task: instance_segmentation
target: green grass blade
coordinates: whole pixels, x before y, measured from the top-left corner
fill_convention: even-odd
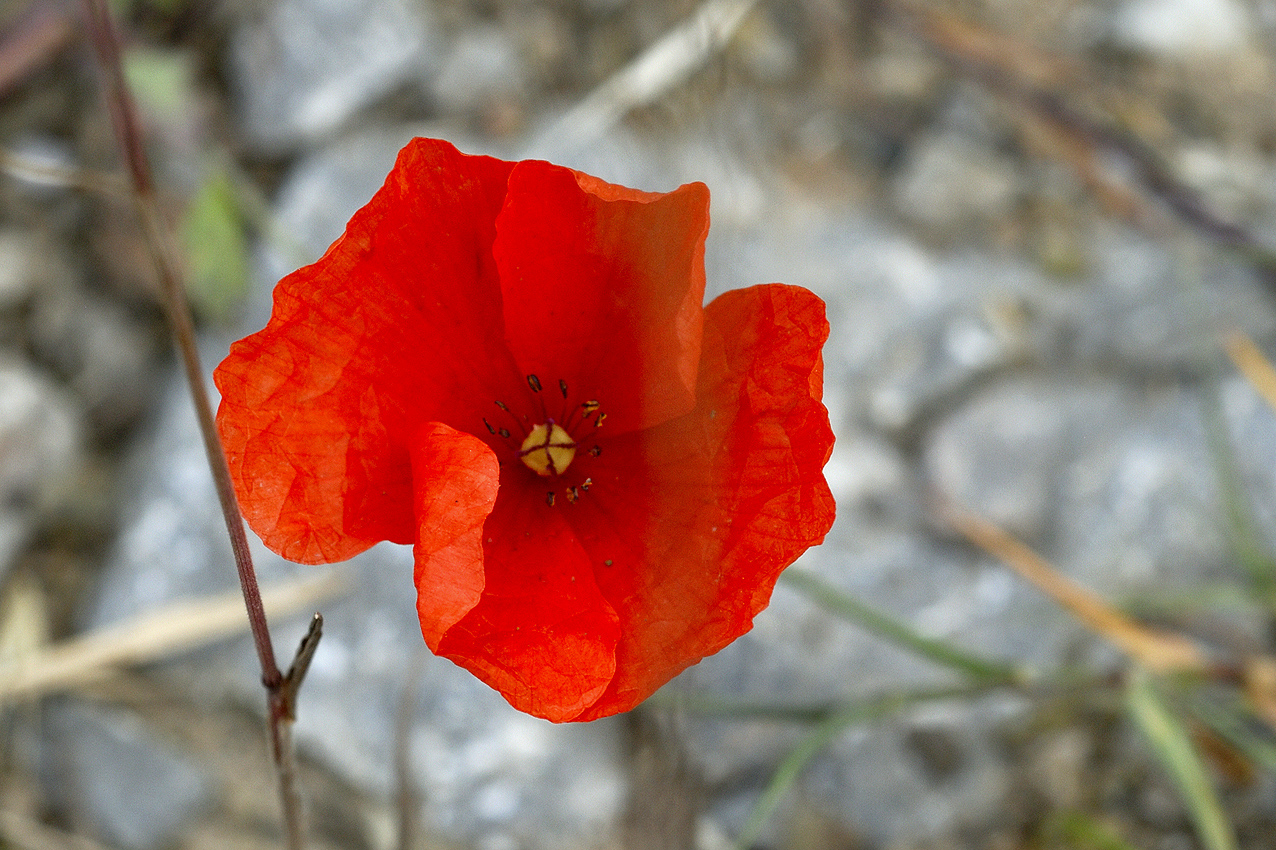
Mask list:
[[[1137,850],[1118,835],[1109,827],[1082,812],[1076,811],[1068,811],[1051,818],[1044,829],[1048,836],[1076,850]]]
[[[1269,610],[1276,611],[1276,560],[1263,540],[1243,481],[1239,463],[1222,411],[1222,402],[1217,392],[1203,397],[1205,431],[1217,478],[1230,542],[1237,559],[1249,576],[1253,592]]]
[[[745,825],[733,846],[735,850],[744,850],[754,843],[768,820],[795,783],[807,764],[850,726],[886,718],[906,708],[920,703],[973,696],[988,689],[988,685],[914,691],[889,695],[844,705],[826,716],[806,735],[780,764],[764,792],[753,808]]]
[[[985,659],[944,641],[925,637],[907,625],[862,603],[808,572],[791,569],[783,572],[780,579],[825,609],[894,644],[976,681],[1017,683],[1024,679],[1022,672],[1013,666]]]
[[[1153,752],[1170,774],[1187,808],[1199,838],[1206,850],[1238,850],[1234,831],[1223,810],[1204,766],[1200,760],[1185,728],[1160,697],[1148,673],[1140,669],[1132,671],[1126,692],[1126,708],[1149,742]]]

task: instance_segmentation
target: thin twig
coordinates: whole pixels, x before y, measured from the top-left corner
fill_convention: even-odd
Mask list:
[[[1033,550],[1000,528],[949,501],[939,505],[949,524],[976,545],[993,555],[1043,592],[1094,632],[1104,637],[1147,668],[1157,672],[1206,671],[1206,659],[1195,643],[1177,634],[1157,630],[1137,622],[1088,589],[1058,572]]]
[[[0,148],[0,172],[16,179],[40,185],[70,188],[111,197],[126,197],[130,192],[130,188],[126,181],[116,175],[100,173],[84,168],[65,167]]]
[[[689,18],[646,49],[635,59],[610,77],[558,120],[542,138],[547,139],[566,139],[581,144],[594,141],[611,129],[631,110],[653,102],[670,89],[691,75],[727,44],[757,0],[708,0]]]
[[[101,66],[116,135],[132,181],[135,201],[158,271],[162,304],[181,357],[233,551],[241,588],[267,694],[269,730],[290,850],[304,848],[302,817],[295,790],[290,728],[292,707],[284,688],[284,678],[276,661],[239,506],[216,427],[197,347],[193,323],[172,245],[161,216],[139,126],[137,110],[123,74],[119,46],[105,0],[84,0],[90,35]]]
[[[1146,192],[1161,201],[1182,222],[1220,244],[1239,252],[1270,278],[1276,271],[1276,253],[1239,222],[1231,221],[1213,208],[1197,191],[1181,181],[1151,147],[1138,138],[1109,122],[1092,119],[1070,106],[1060,91],[1051,91],[1012,72],[998,53],[988,48],[987,39],[980,39],[977,50],[967,49],[972,29],[920,4],[898,2],[887,7],[887,18],[902,30],[925,44],[958,72],[1021,106],[1067,135],[1119,158]]]

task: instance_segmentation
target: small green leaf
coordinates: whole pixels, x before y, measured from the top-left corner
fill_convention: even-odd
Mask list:
[[[242,217],[232,182],[224,172],[214,172],[192,199],[187,210],[182,232],[188,266],[187,292],[195,309],[207,318],[221,322],[227,321],[243,298],[248,286],[248,269],[247,246]]]
[[[191,108],[194,101],[194,73],[189,55],[181,51],[150,48],[130,48],[123,55],[123,68],[127,82],[141,109],[147,114],[162,121],[181,119]]]
[[[1149,673],[1139,668],[1132,671],[1126,691],[1126,706],[1131,716],[1148,740],[1154,753],[1173,779],[1186,806],[1202,844],[1209,850],[1237,850],[1235,834],[1221,806],[1209,777],[1182,723],[1168,708],[1157,691]]]

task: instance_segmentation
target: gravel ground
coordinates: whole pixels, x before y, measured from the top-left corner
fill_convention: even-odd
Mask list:
[[[293,647],[316,604],[329,626],[302,697],[297,733],[314,847],[729,848],[795,748],[824,735],[754,842],[764,848],[1183,848],[1211,846],[1128,708],[1147,682],[1120,653],[954,530],[936,505],[952,499],[1025,540],[1061,571],[1138,615],[1194,639],[1225,670],[1272,652],[1273,608],[1262,590],[1276,528],[1276,417],[1223,353],[1231,333],[1276,350],[1272,227],[1276,222],[1276,7],[1259,0],[969,0],[915,7],[889,2],[318,0],[132,0],[115,4],[165,211],[183,256],[210,369],[234,337],[262,326],[274,280],[320,254],[380,183],[398,147],[415,134],[448,138],[469,151],[551,159],[651,191],[703,179],[714,195],[707,259],[711,293],[775,279],[810,287],[829,303],[826,394],[839,444],[826,472],[840,507],[834,533],[793,567],[938,639],[1037,671],[1032,688],[972,688],[944,699],[908,700],[919,689],[965,687],[952,673],[862,631],[788,581],[746,638],[677,679],[649,708],[596,724],[556,727],[520,716],[468,676],[422,653],[406,581],[411,554],[378,546],[331,582],[260,552],[265,581],[310,581],[275,633],[277,647]],[[233,590],[233,569],[156,298],[153,264],[133,211],[78,6],[56,0],[15,0],[0,8],[0,659],[0,686],[52,646],[181,600]],[[141,665],[86,668],[17,698],[3,689],[0,847],[243,848],[279,846],[280,834],[251,647],[228,628],[152,646]],[[1241,848],[1276,847],[1276,778],[1262,692],[1244,709],[1235,680],[1155,680],[1166,705],[1184,721]],[[869,722],[831,724],[828,711],[880,697],[895,698]],[[212,607],[178,625],[214,622]],[[1080,684],[1052,671],[1084,669]]]

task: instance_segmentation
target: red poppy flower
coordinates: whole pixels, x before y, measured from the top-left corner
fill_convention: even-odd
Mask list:
[[[744,633],[768,601],[779,572],[824,537],[834,518],[834,502],[821,472],[834,443],[822,396],[822,347],[828,332],[822,301],[804,289],[776,284],[727,293],[702,308],[709,193],[697,182],[663,195],[634,191],[550,163],[462,155],[446,142],[416,139],[403,150],[385,183],[320,260],[285,277],[275,290],[273,314],[265,329],[235,344],[215,375],[222,399],[217,419],[246,519],[268,546],[290,560],[311,563],[344,560],[382,540],[414,544],[418,614],[428,647],[484,679],[518,709],[556,721],[592,719],[632,708],[676,674]]]

